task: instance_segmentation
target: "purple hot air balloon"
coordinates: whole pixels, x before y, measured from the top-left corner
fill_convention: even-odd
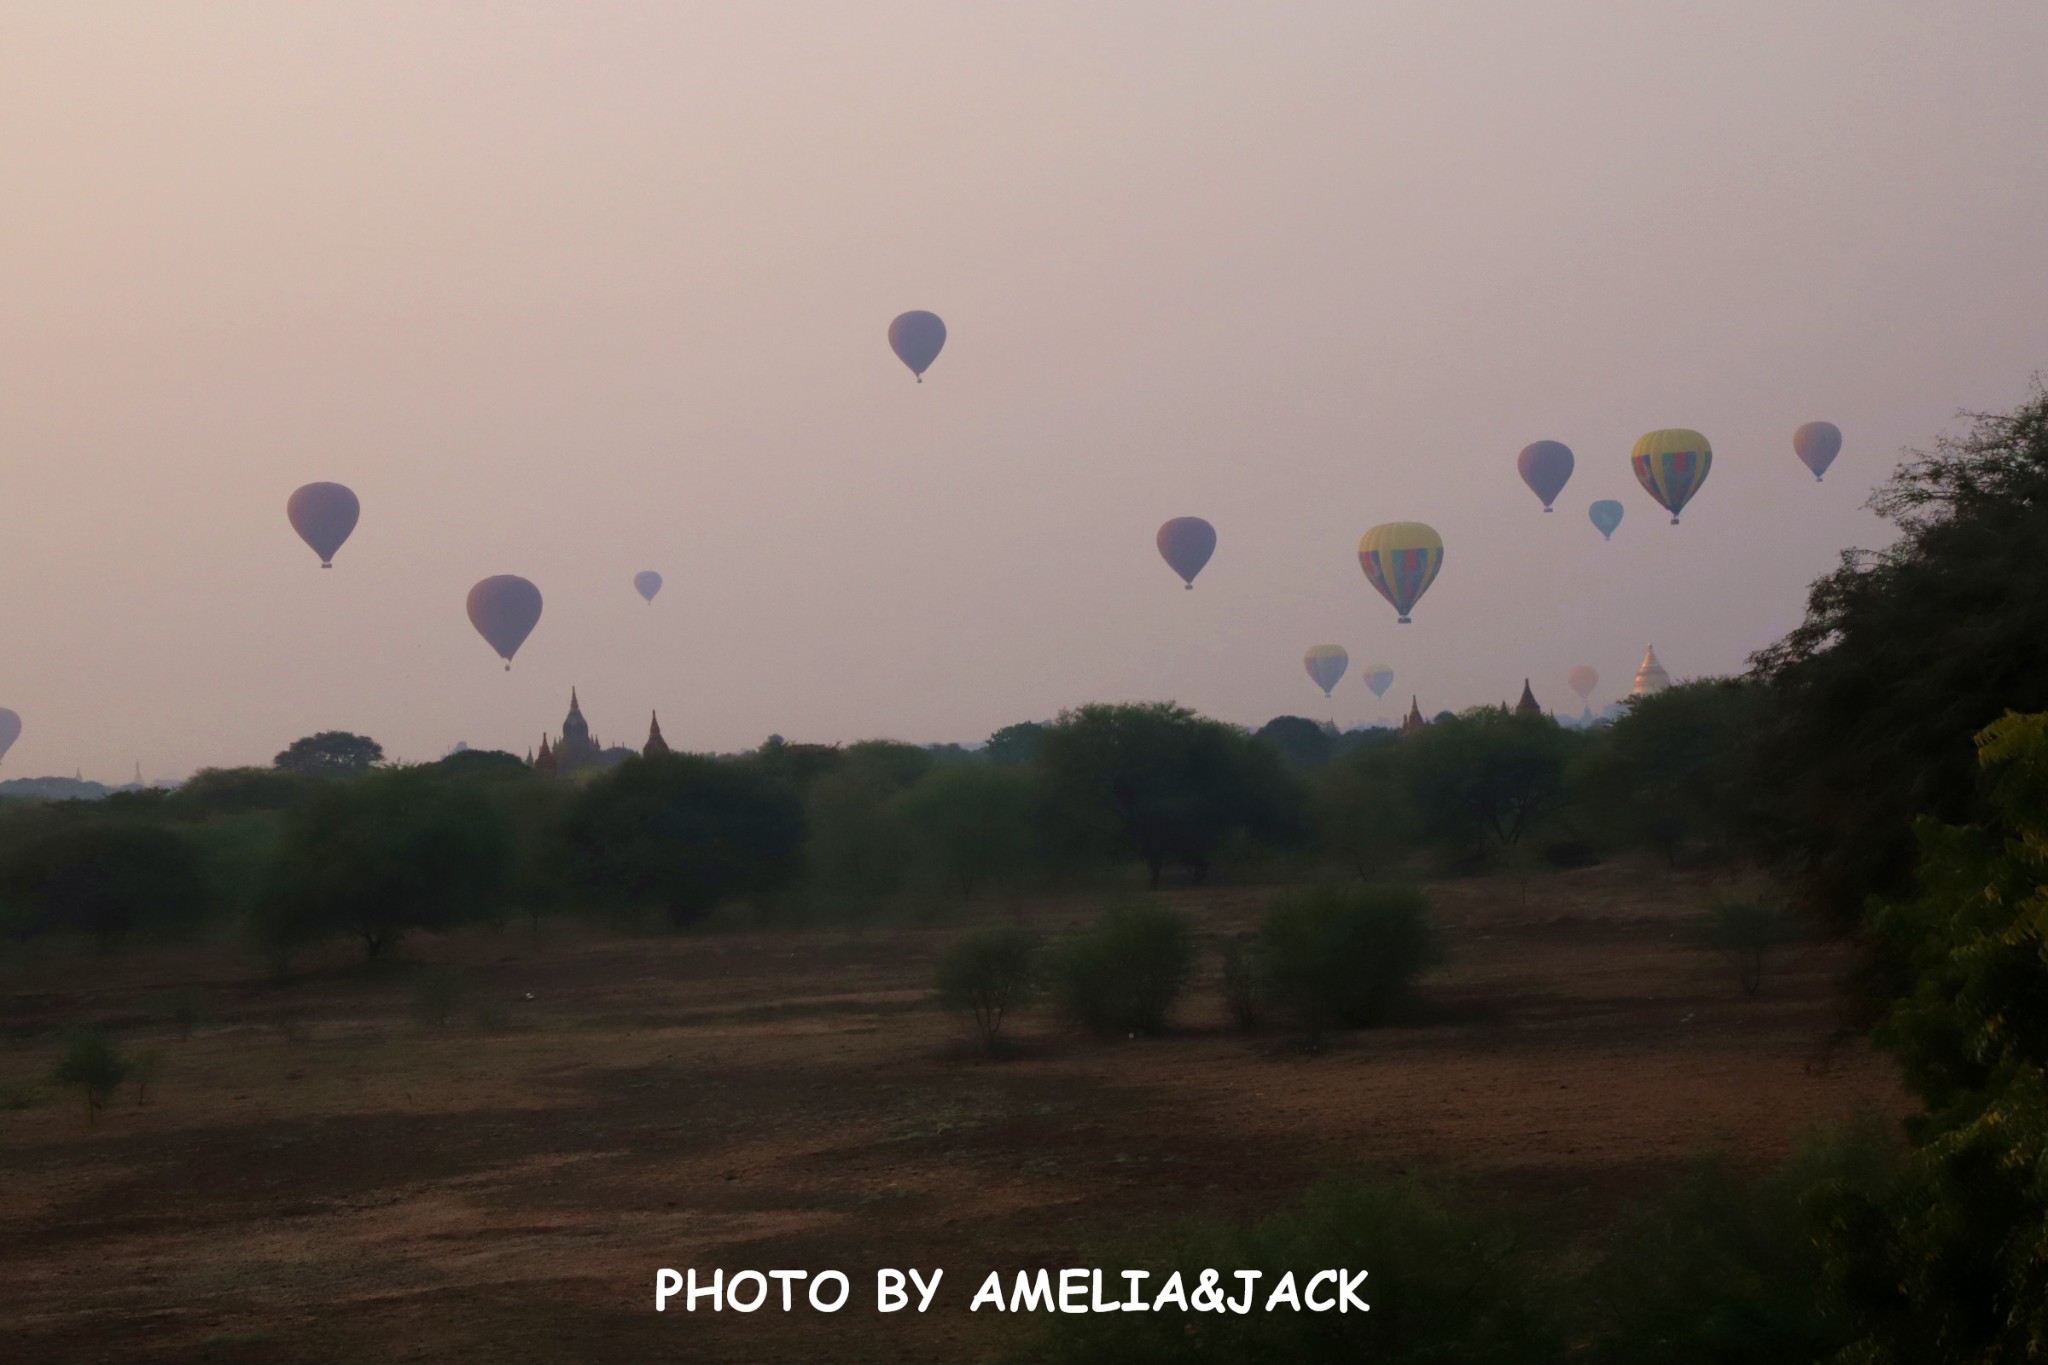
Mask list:
[[[1547,514],[1553,510],[1552,504],[1563,489],[1574,469],[1574,458],[1570,449],[1562,443],[1543,439],[1525,447],[1518,456],[1517,467],[1523,481],[1540,499]]]
[[[916,310],[898,315],[889,326],[888,337],[891,349],[922,383],[922,373],[932,364],[945,344],[947,332],[944,322],[935,314],[928,311]]]
[[[663,585],[662,575],[649,569],[635,575],[633,582],[637,591],[650,604]]]
[[[1794,435],[1795,453],[1821,483],[1824,473],[1839,453],[1843,440],[1841,430],[1832,422],[1816,421],[1799,426]]]
[[[537,623],[542,611],[542,596],[530,581],[514,575],[497,575],[482,580],[473,586],[467,597],[467,612],[473,625],[499,656],[506,660],[506,671],[510,669],[512,658]]]
[[[332,557],[348,538],[357,524],[360,508],[356,495],[344,485],[328,482],[316,482],[299,487],[288,499],[287,514],[294,531],[319,555],[323,569],[331,567]]]
[[[1211,558],[1217,543],[1217,535],[1212,525],[1200,517],[1180,517],[1169,520],[1160,527],[1156,537],[1157,548],[1170,567],[1183,578],[1187,588],[1191,590],[1193,580]]]
[[[4,759],[5,754],[19,737],[22,730],[22,722],[17,713],[7,708],[0,708],[0,759]]]

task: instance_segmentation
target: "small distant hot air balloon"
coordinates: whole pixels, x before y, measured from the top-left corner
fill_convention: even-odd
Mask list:
[[[360,508],[356,495],[344,485],[328,482],[317,482],[302,486],[292,493],[287,504],[287,514],[293,529],[319,555],[323,569],[331,567],[332,557],[348,538],[357,524]]]
[[[1525,484],[1539,497],[1547,514],[1553,510],[1552,503],[1561,492],[1572,474],[1575,462],[1571,449],[1559,442],[1544,439],[1525,447],[1517,457],[1517,468]]]
[[[22,729],[22,723],[18,714],[9,708],[0,708],[0,759],[2,759],[18,738]]]
[[[1217,535],[1212,525],[1201,517],[1178,517],[1165,522],[1156,533],[1156,544],[1159,552],[1171,568],[1184,579],[1187,588],[1191,589],[1193,580],[1211,558],[1217,543]]]
[[[1797,429],[1793,438],[1795,453],[1820,483],[1824,473],[1839,453],[1842,443],[1842,433],[1834,423],[1823,421],[1805,423]]]
[[[1638,481],[1651,496],[1672,514],[1671,525],[1679,525],[1679,513],[1704,482],[1711,468],[1712,452],[1707,438],[1697,431],[1686,429],[1664,429],[1645,434],[1635,444],[1631,460]]]
[[[542,611],[542,597],[537,587],[524,578],[513,575],[496,575],[482,580],[473,586],[467,597],[467,612],[474,627],[506,663],[506,671],[510,669],[512,658],[537,623]]]
[[[1624,505],[1617,500],[1605,499],[1593,502],[1589,508],[1589,518],[1605,539],[1610,540],[1613,532],[1622,522],[1625,510]]]
[[[1411,623],[1410,610],[1432,583],[1441,568],[1444,551],[1442,540],[1432,528],[1419,522],[1394,522],[1373,527],[1360,539],[1358,555],[1361,567],[1374,588],[1396,608],[1398,623]]]
[[[659,573],[651,570],[645,570],[636,574],[633,581],[637,592],[650,604],[663,585],[663,578]]]
[[[891,349],[922,383],[922,375],[938,356],[946,341],[947,331],[944,323],[937,315],[928,311],[916,310],[898,315],[889,326],[888,337]]]
[[[1348,667],[1348,653],[1343,647],[1335,645],[1316,645],[1307,650],[1304,660],[1306,670],[1314,683],[1329,697]]]
[[[1395,677],[1394,670],[1385,664],[1379,664],[1367,669],[1362,675],[1362,681],[1378,697],[1384,697]]]
[[[1591,694],[1598,684],[1598,673],[1593,667],[1581,665],[1570,669],[1567,676],[1570,687],[1585,701],[1589,699]]]

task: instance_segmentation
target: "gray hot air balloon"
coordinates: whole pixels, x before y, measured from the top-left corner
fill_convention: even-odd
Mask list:
[[[947,330],[943,321],[935,314],[928,311],[915,310],[898,315],[890,325],[888,331],[889,344],[900,360],[922,381],[922,375],[938,356],[947,338]]]
[[[1839,453],[1843,440],[1841,430],[1832,422],[1816,421],[1799,426],[1794,435],[1795,453],[1814,475],[1817,482],[1821,482],[1823,474]]]
[[[0,759],[4,759],[6,753],[18,738],[22,729],[22,722],[17,713],[7,708],[0,708]]]
[[[467,612],[474,627],[505,662],[509,672],[512,658],[537,623],[542,611],[542,596],[530,581],[514,575],[496,575],[482,580],[472,587],[467,598]]]
[[[1525,447],[1517,458],[1518,471],[1526,485],[1539,497],[1546,513],[1553,511],[1552,504],[1571,476],[1575,462],[1571,450],[1559,441],[1542,440]]]
[[[662,575],[649,569],[635,575],[634,586],[641,596],[650,604],[663,585]]]
[[[357,524],[360,508],[356,495],[344,485],[328,482],[316,482],[299,487],[288,499],[287,514],[294,531],[319,555],[323,569],[331,567],[332,557],[348,538]]]
[[[1159,552],[1173,570],[1182,577],[1187,588],[1191,589],[1193,580],[1211,558],[1217,543],[1217,535],[1212,525],[1202,518],[1189,516],[1171,519],[1160,527],[1155,538]]]

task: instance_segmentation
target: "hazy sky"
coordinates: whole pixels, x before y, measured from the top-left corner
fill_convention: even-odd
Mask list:
[[[416,760],[465,742],[524,750],[559,720],[572,683],[602,738],[640,743],[652,707],[674,745],[734,750],[764,738],[966,740],[1088,700],[1169,698],[1247,724],[1290,712],[1354,722],[1513,697],[1527,673],[1545,704],[1577,710],[1564,672],[1591,662],[1612,700],[1650,640],[1677,677],[1730,671],[1797,620],[1808,581],[1882,529],[1859,505],[1906,447],[1956,429],[1955,410],[2011,406],[2048,356],[2048,6],[1977,3],[966,3],[0,3],[0,697],[26,724],[0,775],[180,776],[201,765],[258,762],[313,729],[353,728]],[[1408,627],[1367,587],[1354,552],[1367,526],[1404,518],[1438,527],[1447,564]],[[1679,529],[1633,483],[1626,456],[1638,433],[1669,425],[1706,431],[1717,463]],[[508,675],[463,614],[469,584],[497,572],[534,579],[546,612]],[[313,479],[351,484],[364,517],[327,573],[284,521],[289,491]],[[1192,593],[1156,557],[1155,527],[1185,513],[1212,520],[1221,545]],[[887,350],[887,322],[913,307],[940,312],[952,336],[921,387]],[[1515,452],[1540,437],[1569,443],[1579,469],[1550,517],[1514,476]],[[1822,486],[1793,460],[1791,430],[1816,417],[1841,425],[1846,449]],[[1327,704],[1301,670],[1306,646],[1343,643],[1354,669]],[[1599,496],[1629,507],[1611,545],[1584,518]],[[1384,703],[1356,680],[1378,660],[1398,675]],[[668,578],[652,608],[630,586],[648,567]]]

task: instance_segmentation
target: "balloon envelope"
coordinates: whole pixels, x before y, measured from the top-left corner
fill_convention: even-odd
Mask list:
[[[1362,674],[1362,681],[1377,697],[1384,697],[1394,679],[1394,670],[1389,666],[1383,664],[1373,666]]]
[[[358,521],[360,509],[356,495],[344,485],[328,482],[316,482],[297,488],[288,499],[287,514],[293,529],[320,557],[323,568],[331,566],[332,557],[352,533]]]
[[[650,603],[663,585],[662,576],[657,572],[648,569],[635,575],[634,586],[641,596]]]
[[[947,334],[945,324],[936,314],[927,311],[915,310],[900,315],[893,320],[888,329],[889,344],[896,355],[919,379],[936,358],[945,344]]]
[[[1348,653],[1343,647],[1335,645],[1319,645],[1309,648],[1304,658],[1305,668],[1314,683],[1329,696],[1344,674],[1348,666]]]
[[[1569,448],[1556,441],[1545,440],[1533,443],[1522,450],[1517,459],[1517,468],[1524,482],[1540,499],[1546,512],[1552,511],[1551,504],[1563,489],[1574,469],[1574,457]]]
[[[467,597],[467,613],[476,630],[507,663],[508,670],[512,658],[536,625],[542,610],[541,593],[530,581],[514,575],[499,575],[484,579],[473,586]]]
[[[1680,511],[1704,483],[1712,465],[1712,451],[1706,437],[1691,429],[1666,429],[1647,433],[1636,442],[1630,461],[1639,482],[1652,497],[1672,513],[1672,525],[1678,524]]]
[[[1605,539],[1610,539],[1613,532],[1622,522],[1625,510],[1624,505],[1617,500],[1603,499],[1592,503],[1589,508],[1589,518]]]
[[[0,758],[4,758],[6,753],[18,738],[22,729],[22,722],[17,713],[7,708],[0,708]]]
[[[1598,683],[1598,673],[1594,668],[1581,664],[1569,670],[1568,681],[1573,690],[1581,697],[1582,701],[1587,700]]]
[[[1410,611],[1434,580],[1441,567],[1444,551],[1441,539],[1431,527],[1418,522],[1397,522],[1378,525],[1367,532],[1359,544],[1359,563],[1372,585],[1396,608],[1398,623],[1410,623]]]
[[[1823,474],[1839,453],[1842,443],[1842,433],[1834,423],[1823,421],[1805,423],[1794,432],[1794,446],[1797,456],[1815,476],[1817,482],[1822,481]]]
[[[1217,535],[1212,525],[1200,517],[1180,517],[1169,520],[1160,527],[1156,536],[1157,549],[1167,563],[1191,589],[1193,580],[1211,558],[1217,543]]]

